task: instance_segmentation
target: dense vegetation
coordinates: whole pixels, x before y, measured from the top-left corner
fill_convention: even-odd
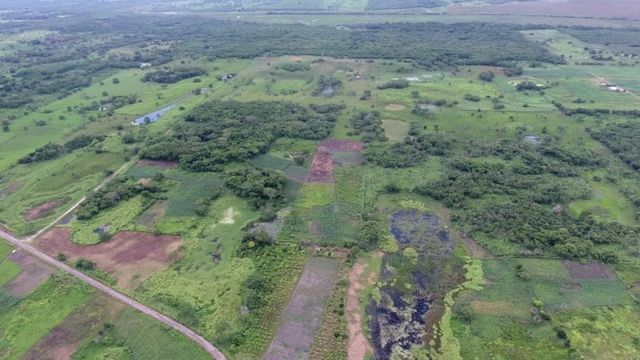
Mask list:
[[[318,140],[327,137],[334,126],[340,107],[314,107],[309,108],[291,103],[258,101],[245,103],[233,101],[213,101],[202,105],[192,111],[185,117],[185,121],[176,124],[172,133],[155,137],[148,140],[147,145],[141,152],[142,157],[149,159],[179,161],[184,168],[196,171],[220,171],[223,164],[235,161],[244,161],[266,152],[274,141],[281,137]]]
[[[640,125],[636,122],[629,122],[625,123],[614,123],[608,124],[601,129],[591,131],[591,134],[594,138],[601,142],[624,161],[636,170],[640,169],[640,144],[637,142],[640,137]]]
[[[168,84],[175,83],[182,80],[194,77],[205,75],[206,71],[202,69],[196,68],[177,68],[171,69],[158,70],[145,73],[141,80],[144,82],[151,81],[159,83]]]
[[[63,145],[53,144],[47,144],[39,148],[18,160],[19,164],[26,164],[54,159],[68,152],[88,146],[95,142],[103,141],[105,137],[100,135],[96,136],[88,135],[80,135],[70,140]]]

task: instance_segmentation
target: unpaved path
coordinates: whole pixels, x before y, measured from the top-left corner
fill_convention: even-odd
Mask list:
[[[36,238],[48,230],[70,214],[77,209],[77,207],[85,201],[87,197],[83,197],[76,203],[52,222],[48,225],[34,234],[25,239],[25,240],[29,242]],[[93,192],[97,192],[99,190],[107,184],[117,176],[125,171],[133,164],[138,160],[135,158],[128,162],[123,165],[115,172],[104,180],[97,186],[94,188]]]
[[[8,241],[17,248],[39,259],[45,263],[58,269],[70,274],[100,291],[149,316],[186,336],[204,349],[216,360],[226,360],[224,354],[205,339],[189,328],[166,316],[113,289],[83,273],[51,257],[40,251],[30,244],[15,237],[9,233],[0,229],[0,236]]]
[[[348,360],[364,360],[366,355],[373,352],[372,348],[365,336],[362,330],[362,319],[360,309],[359,299],[360,295],[367,285],[365,280],[370,283],[375,282],[375,273],[371,273],[374,277],[363,279],[363,275],[366,267],[364,261],[358,261],[349,273],[349,287],[347,293],[346,311],[348,332]]]

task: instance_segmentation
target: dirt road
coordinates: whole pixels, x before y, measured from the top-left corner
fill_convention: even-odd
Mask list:
[[[30,244],[15,237],[0,228],[0,238],[4,238],[11,243],[17,248],[29,254],[54,267],[70,274],[93,287],[118,300],[159,321],[167,326],[172,328],[183,334],[207,351],[215,360],[226,360],[225,355],[204,338],[187,327],[168,317],[111,288],[83,273],[41,252]]]

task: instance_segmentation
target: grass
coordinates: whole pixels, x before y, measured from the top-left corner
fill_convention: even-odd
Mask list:
[[[164,359],[168,360],[182,358],[195,359],[210,359],[209,355],[197,345],[176,331],[167,327],[132,309],[127,308],[117,317],[109,327],[102,330],[102,335],[98,335],[88,341],[77,351],[73,355],[73,360],[96,359],[142,359]]]
[[[124,161],[124,156],[116,153],[104,153],[98,154],[87,151],[77,151],[57,159],[27,166],[18,166],[9,171],[7,186],[15,186],[17,190],[0,199],[0,221],[16,233],[21,235],[33,232],[43,227],[65,211],[72,204],[76,202],[90,191],[101,181],[105,178],[106,172],[117,170]],[[32,221],[27,221],[24,217],[24,213],[34,206],[56,199],[67,199],[65,203],[42,218]]]
[[[167,216],[174,217],[184,217],[195,216],[195,205],[198,200],[202,199],[206,200],[211,198],[217,193],[222,185],[223,181],[219,174],[211,173],[190,173],[175,169],[165,171],[167,178],[177,182],[175,186],[171,188],[167,194],[168,199]]]
[[[103,240],[96,229],[105,226],[107,234],[113,235],[122,230],[126,229],[140,214],[144,209],[145,205],[145,201],[140,195],[127,201],[122,202],[113,208],[103,211],[93,218],[88,220],[80,220],[74,219],[71,223],[71,240],[76,243],[86,245],[97,244]]]
[[[402,121],[386,119],[387,120],[382,120],[382,125],[385,131],[385,135],[390,141],[395,142],[400,142],[404,140],[407,136],[409,131],[410,125],[409,123]]]
[[[454,315],[451,324],[453,330],[461,345],[460,355],[464,358],[495,356],[507,356],[514,359],[527,359],[542,356],[549,359],[562,359],[567,357],[567,349],[560,342],[553,329],[554,325],[564,326],[567,318],[576,313],[598,312],[605,307],[609,309],[630,306],[634,306],[634,300],[627,294],[625,285],[617,280],[572,280],[561,262],[556,260],[532,259],[486,259],[481,261],[486,281],[483,289],[465,290],[461,292],[454,307],[454,314],[457,306],[468,306],[474,314],[466,320]],[[551,321],[535,324],[531,319],[530,310],[533,298],[544,302],[544,310],[551,313]],[[516,265],[522,265],[520,278],[516,273]]]
[[[312,184],[308,183],[303,185],[300,191],[300,195],[299,206],[306,209],[333,204],[335,202],[334,185],[332,184]]]
[[[2,286],[18,275],[22,270],[19,265],[18,265],[9,259],[5,258],[0,260],[0,286]]]
[[[584,211],[588,211],[600,219],[607,221],[616,221],[622,224],[629,225],[636,225],[635,215],[635,211],[632,203],[622,194],[618,190],[614,185],[602,182],[591,182],[591,186],[593,193],[592,198],[585,200],[576,201],[571,203],[569,207],[570,212],[576,216]]]
[[[0,351],[5,359],[18,359],[61,321],[88,298],[92,292],[88,286],[66,276],[57,276],[51,278],[39,287],[17,305],[0,314],[0,331],[4,334],[0,343]]]

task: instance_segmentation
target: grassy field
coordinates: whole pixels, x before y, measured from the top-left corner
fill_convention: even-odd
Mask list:
[[[0,350],[6,359],[18,359],[78,306],[84,302],[90,295],[92,291],[88,286],[66,276],[55,276],[46,282],[11,309],[0,313],[0,331],[4,334],[0,346]]]

